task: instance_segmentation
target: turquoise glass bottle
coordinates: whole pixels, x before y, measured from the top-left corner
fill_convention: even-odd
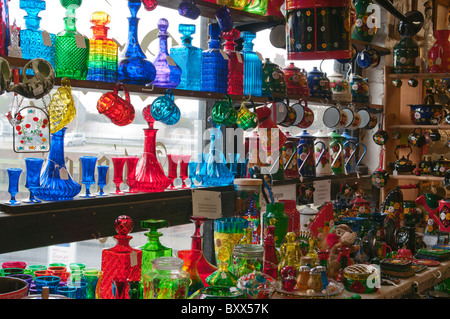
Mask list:
[[[46,32],[40,29],[40,23],[41,19],[38,15],[40,12],[46,9],[46,2],[43,0],[21,0],[19,4],[21,9],[25,10],[28,15],[24,17],[25,21],[25,28],[20,29],[20,46],[22,50],[22,58],[30,60],[37,58],[41,58],[47,60],[55,69],[55,41],[56,35]]]
[[[179,31],[182,35],[181,39],[182,43],[181,45],[171,48],[170,55],[178,66],[180,67],[182,71],[180,84],[176,88],[181,89],[198,91],[202,91],[202,57],[203,51],[199,48],[192,45],[192,36],[195,32],[196,26],[192,24],[179,24]]]
[[[209,32],[210,39],[208,43],[208,49],[203,51],[202,64],[203,71],[202,74],[202,86],[204,91],[223,93],[227,93],[228,66],[228,62],[221,53],[220,48],[220,41],[219,37],[221,32],[219,25],[217,23],[209,24],[208,32]]]
[[[262,96],[262,62],[257,53],[253,51],[253,39],[255,39],[256,35],[254,32],[247,31],[243,31],[241,34],[241,38],[244,40],[242,54],[244,58],[244,95]]]
[[[91,28],[93,32],[93,38],[90,39],[88,65],[88,71],[87,80],[107,82],[117,82],[118,49],[117,44],[111,39],[107,38],[108,28],[106,25],[110,23],[110,15],[104,12],[98,11],[91,15],[91,23],[95,24]]]
[[[65,30],[57,34],[55,41],[55,68],[57,77],[73,79],[86,80],[88,66],[89,44],[89,40],[83,36],[77,31],[76,26],[75,10],[81,5],[82,0],[60,0],[61,5],[66,9],[66,17],[64,18],[65,26]]]
[[[229,59],[228,62],[228,74],[227,93],[235,95],[243,95],[244,69],[244,61],[242,56],[240,52],[235,51],[235,47],[236,45],[235,40],[240,38],[240,32],[236,29],[231,29],[230,31],[221,33],[222,38],[226,41],[224,46],[224,50],[227,54]]]

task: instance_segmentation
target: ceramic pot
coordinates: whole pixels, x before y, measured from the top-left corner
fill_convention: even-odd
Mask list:
[[[450,72],[450,44],[449,40],[450,32],[450,28],[445,30],[435,30],[435,34],[436,42],[431,48],[428,53],[428,73],[446,73]]]
[[[292,62],[287,66],[283,70],[285,76],[286,86],[286,91],[289,96],[302,96],[309,97],[310,95],[309,87],[307,81],[306,72],[297,67]]]
[[[393,73],[419,73],[420,69],[419,47],[416,41],[411,37],[402,37],[400,41],[394,47],[393,53],[394,59]]]

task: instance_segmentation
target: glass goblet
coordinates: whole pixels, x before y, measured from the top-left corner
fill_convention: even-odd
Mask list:
[[[99,192],[95,195],[98,196],[107,196],[107,194],[103,190],[107,183],[106,181],[108,172],[109,166],[105,165],[98,165],[97,168],[98,176],[98,180],[97,184],[99,188]]]
[[[90,192],[90,186],[95,183],[95,168],[97,160],[97,157],[93,156],[82,156],[80,157],[82,172],[82,184],[84,184],[86,189],[85,195],[80,195],[80,197],[87,198],[91,198],[96,196],[92,194]]]
[[[122,195],[126,193],[120,190],[120,184],[123,183],[123,173],[125,162],[126,164],[127,157],[111,157],[112,160],[114,168],[114,172],[113,181],[116,186],[116,190],[111,193],[117,195]]]
[[[11,199],[4,204],[13,205],[20,205],[20,202],[16,200],[15,196],[17,195],[18,191],[18,184],[20,176],[22,172],[22,169],[18,168],[7,168],[7,171],[9,179],[9,184],[8,191],[11,195]]]
[[[44,160],[45,159],[39,158],[25,158],[26,168],[26,182],[25,187],[29,189],[30,195],[28,199],[23,200],[23,202],[30,203],[38,203],[42,202],[35,197],[35,189],[40,186],[40,175]]]

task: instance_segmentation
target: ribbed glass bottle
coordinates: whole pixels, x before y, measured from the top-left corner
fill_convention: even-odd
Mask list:
[[[208,49],[203,51],[202,66],[203,70],[202,75],[202,83],[203,91],[223,93],[227,93],[228,66],[228,62],[221,53],[220,48],[220,26],[215,22],[214,24],[210,24],[208,30],[210,38],[208,45]]]
[[[253,51],[253,39],[255,39],[256,35],[254,32],[247,31],[243,31],[241,34],[241,38],[244,40],[242,54],[244,58],[244,95],[262,96],[262,62],[257,53]]]
[[[228,94],[239,95],[243,95],[244,69],[244,61],[242,56],[239,52],[235,51],[235,47],[236,43],[234,41],[240,37],[240,33],[237,29],[233,29],[227,32],[222,32],[222,38],[226,41],[224,46],[224,50],[227,54],[229,59],[228,62],[228,79],[227,90]]]

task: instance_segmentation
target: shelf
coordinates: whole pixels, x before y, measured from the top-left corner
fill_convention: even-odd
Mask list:
[[[388,129],[423,129],[436,130],[434,129],[441,130],[450,130],[450,125],[421,125],[407,124],[405,125],[392,125],[388,126]]]
[[[351,42],[356,45],[359,46],[365,46],[363,47],[369,46],[373,49],[377,50],[377,51],[382,53],[382,55],[390,54],[391,52],[392,51],[388,48],[383,47],[378,45],[362,41],[354,39],[352,39]]]
[[[439,78],[446,78],[450,77],[450,73],[403,73],[399,74],[393,73],[388,75],[389,78],[410,78],[423,79],[434,78],[432,79]]]
[[[401,180],[406,180],[425,181],[433,181],[442,182],[444,178],[445,177],[430,176],[420,175],[422,176],[410,175],[401,175],[403,174],[396,175],[390,174],[390,179]]]

